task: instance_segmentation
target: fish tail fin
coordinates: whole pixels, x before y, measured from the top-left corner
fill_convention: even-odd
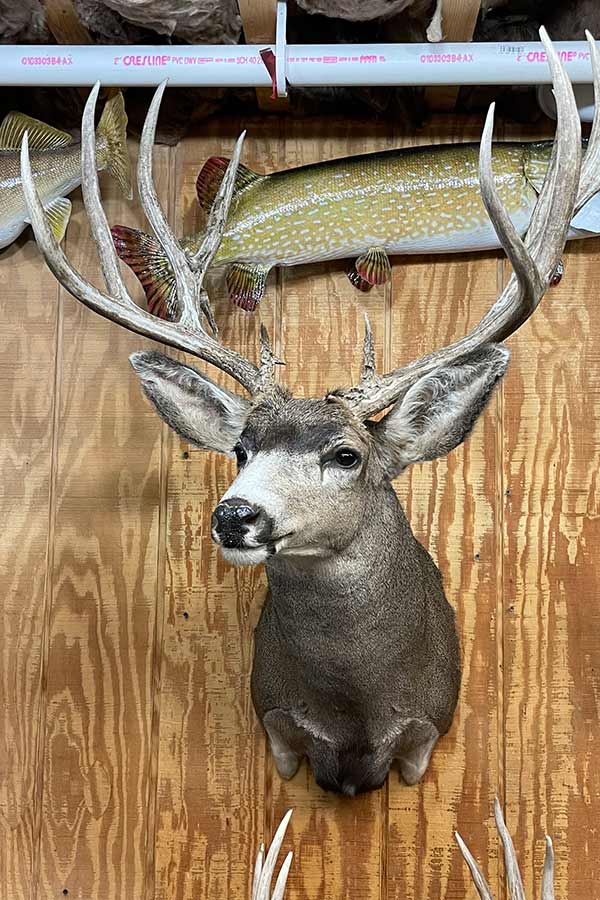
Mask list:
[[[139,230],[117,225],[111,228],[114,245],[119,258],[131,268],[143,287],[146,297],[148,310],[157,317],[170,320],[176,317],[178,311],[175,278],[163,248],[155,238]]]
[[[107,101],[98,125],[98,136],[104,137],[107,143],[107,170],[115,178],[127,199],[132,199],[133,195],[131,177],[131,168],[126,139],[127,117],[122,93],[120,92]]]
[[[205,211],[209,212],[212,207],[230,161],[228,158],[213,156],[206,161],[197,178],[196,187],[198,202]],[[234,192],[238,192],[265,177],[239,163],[234,186]]]

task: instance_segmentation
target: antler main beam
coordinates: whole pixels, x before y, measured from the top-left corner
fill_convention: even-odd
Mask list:
[[[237,352],[220,344],[202,326],[200,311],[214,329],[214,321],[209,300],[203,285],[205,275],[221,242],[233,194],[235,180],[245,134],[239,138],[209,216],[205,238],[197,252],[191,257],[183,251],[169,226],[158,199],[153,181],[152,154],[159,109],[166,82],[162,83],[155,93],[146,118],[141,139],[137,173],[140,200],[145,214],[170,263],[175,276],[180,317],[177,321],[161,320],[137,305],[123,281],[115,248],[101,200],[96,163],[96,145],[94,127],[94,113],[100,86],[99,81],[91,91],[82,116],[82,193],[93,238],[97,248],[106,288],[104,292],[86,280],[72,265],[55,239],[33,180],[29,154],[28,134],[24,136],[21,149],[21,168],[23,189],[35,237],[48,266],[64,287],[78,300],[99,314],[134,332],[196,356],[227,373],[252,394],[269,389],[273,379],[273,357],[259,368]]]
[[[551,162],[525,240],[520,238],[499,197],[492,170],[492,140],[494,105],[490,107],[482,136],[479,169],[482,198],[489,216],[514,271],[506,287],[488,313],[467,335],[448,346],[383,375],[375,375],[370,364],[369,335],[367,330],[363,376],[358,386],[336,392],[363,420],[384,409],[401,397],[416,380],[434,369],[486,344],[505,340],[531,316],[545,293],[560,261],[567,238],[570,223],[574,215],[600,188],[600,53],[591,34],[586,32],[591,54],[596,105],[594,121],[585,158],[582,165],[581,125],[570,81],[546,31],[542,27],[540,34],[551,70],[557,109],[557,126]]]

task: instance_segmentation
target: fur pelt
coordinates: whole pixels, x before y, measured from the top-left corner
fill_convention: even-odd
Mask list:
[[[473,39],[479,41],[539,41],[539,27],[544,25],[552,39],[557,41],[584,40],[586,28],[598,37],[600,36],[600,0],[485,0],[482,4],[482,14]],[[460,107],[465,111],[481,110],[486,108],[492,100],[496,101],[499,113],[505,117],[524,122],[531,122],[542,117],[534,88],[471,87],[460,89]]]
[[[45,11],[40,0],[0,0],[0,43],[41,43],[49,40],[50,36],[46,26]]]
[[[540,25],[545,26],[553,40],[583,40],[586,27],[595,35],[600,35],[600,0],[484,0],[482,7],[482,15],[473,40],[492,41],[503,41],[536,40]]]
[[[155,31],[164,35],[175,36],[188,43],[223,44],[237,44],[241,34],[241,20],[237,0],[104,0],[104,5],[118,13],[125,20]]]
[[[379,18],[389,18],[403,12],[415,2],[415,0],[296,0],[299,6],[308,13],[352,21],[367,21]]]

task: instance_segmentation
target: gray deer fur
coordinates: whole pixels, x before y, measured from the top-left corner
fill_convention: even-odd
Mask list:
[[[156,352],[136,353],[131,359],[146,394],[162,418],[183,437],[198,447],[238,454],[239,473],[215,511],[212,533],[225,558],[238,565],[265,562],[269,591],[256,629],[252,689],[254,706],[268,734],[277,769],[284,779],[294,775],[303,756],[308,758],[319,786],[349,795],[381,786],[395,758],[406,783],[415,784],[423,776],[436,741],[451,725],[460,687],[460,656],[453,611],[445,598],[440,572],[414,536],[390,481],[409,464],[445,455],[465,439],[508,365],[508,351],[501,345],[489,345],[419,379],[380,421],[360,421],[335,393],[323,399],[294,399],[282,388],[251,402],[218,386],[192,368]],[[360,460],[347,469],[337,459],[348,461],[350,451]]]

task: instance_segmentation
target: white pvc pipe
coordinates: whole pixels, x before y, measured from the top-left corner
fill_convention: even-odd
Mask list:
[[[587,84],[580,84],[575,87],[574,93],[580,117],[583,122],[592,123],[594,116],[594,110],[595,110],[593,85]],[[551,118],[556,119],[556,105],[553,92],[551,86],[547,85],[541,85],[537,91],[537,98],[540,106],[545,114]]]
[[[289,85],[298,86],[545,84],[552,80],[541,43],[445,43],[426,44],[286,45],[284,71]],[[258,52],[268,46],[277,55],[277,45],[64,46],[56,45],[5,45],[0,48],[0,85],[87,86],[99,79],[104,86],[154,86],[168,77],[170,86],[219,86],[252,87],[270,86],[271,80]],[[590,53],[586,42],[556,42],[555,46],[566,66],[567,72],[574,83],[591,82]],[[279,53],[279,71],[283,64]]]

